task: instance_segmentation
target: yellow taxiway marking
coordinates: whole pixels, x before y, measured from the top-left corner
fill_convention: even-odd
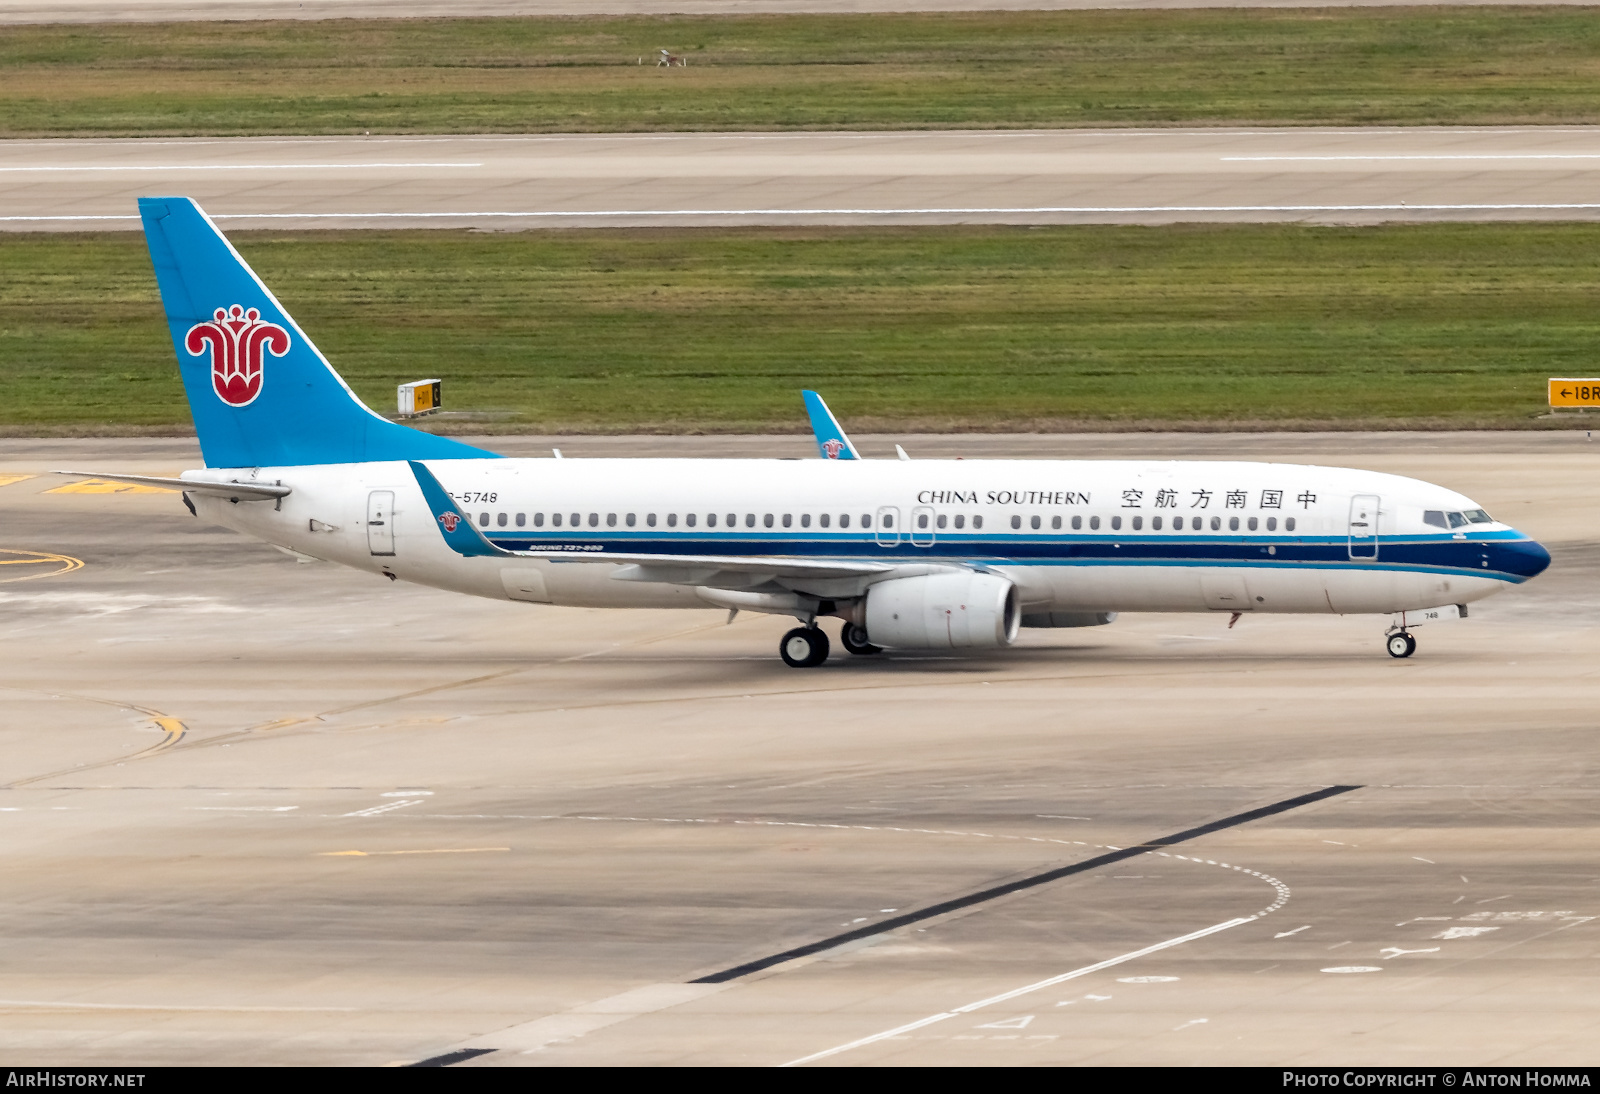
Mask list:
[[[165,716],[157,716],[153,715],[150,720],[167,735],[162,741],[128,757],[128,759],[142,758],[162,752],[176,744],[186,734],[186,726],[178,719]]]
[[[510,852],[510,847],[482,847],[478,848],[373,851],[351,850],[319,853],[319,857],[364,857],[388,855],[442,854],[465,853]]]
[[[20,473],[0,473],[0,486],[9,485],[16,482],[22,481],[36,477],[36,475]]]
[[[12,571],[3,571],[7,575],[0,578],[0,583],[11,582],[57,576],[84,567],[83,561],[69,556],[45,552],[0,549],[0,566],[55,566],[54,569],[34,571],[18,572],[13,576]]]
[[[154,494],[179,492],[172,489],[147,485],[116,482],[90,478],[43,491],[47,494]]]

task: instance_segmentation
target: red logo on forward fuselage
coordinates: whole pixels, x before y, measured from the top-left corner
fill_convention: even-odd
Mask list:
[[[845,446],[839,439],[829,439],[821,444],[827,459],[838,459]]]
[[[264,355],[268,352],[277,357],[285,356],[291,346],[288,332],[282,327],[261,319],[259,310],[235,304],[228,309],[216,308],[213,320],[197,324],[186,333],[184,346],[192,356],[201,356],[210,345],[212,385],[219,399],[233,407],[247,406],[260,395],[264,380]]]
[[[453,533],[456,529],[462,518],[456,513],[452,511],[448,511],[439,515],[438,519],[447,533]]]

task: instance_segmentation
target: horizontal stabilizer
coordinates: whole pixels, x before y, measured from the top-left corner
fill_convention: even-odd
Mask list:
[[[288,486],[253,482],[249,483],[210,481],[162,477],[64,470],[56,470],[55,474],[78,476],[139,485],[154,486],[183,491],[194,495],[222,497],[237,501],[256,501],[280,499],[289,495],[293,490]]]

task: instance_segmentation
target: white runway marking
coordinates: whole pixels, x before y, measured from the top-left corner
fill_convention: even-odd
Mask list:
[[[1003,1002],[1191,941],[1256,920],[1257,915],[1232,919],[1218,924],[1015,989],[910,1023],[790,1061],[780,1066],[789,1067],[802,1065],[906,1034],[933,1024]]]
[[[480,168],[483,163],[457,162],[441,163],[337,163],[307,164],[223,164],[201,165],[82,165],[0,167],[0,173],[75,173],[98,172],[163,172],[196,171],[380,169],[437,168]]]
[[[1583,160],[1600,159],[1600,153],[1509,153],[1505,154],[1412,154],[1390,155],[1289,155],[1220,157],[1221,162],[1380,162],[1403,161],[1484,161],[1515,160]]]
[[[1600,212],[1600,203],[1398,203],[1383,204],[1072,206],[993,207],[826,208],[715,210],[700,209],[674,210],[479,211],[210,214],[212,220],[416,220],[439,219],[525,219],[540,220],[628,218],[715,218],[735,220],[754,217],[883,216],[974,216],[1228,214],[1268,213],[1297,214],[1460,212]],[[137,215],[28,215],[0,217],[0,222],[99,222],[139,220]]]

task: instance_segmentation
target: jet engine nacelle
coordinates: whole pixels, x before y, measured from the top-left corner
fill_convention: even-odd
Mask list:
[[[997,648],[1013,643],[1021,620],[1015,584],[1001,577],[972,571],[893,579],[873,584],[866,593],[865,625],[871,643],[888,647],[918,649]]]

